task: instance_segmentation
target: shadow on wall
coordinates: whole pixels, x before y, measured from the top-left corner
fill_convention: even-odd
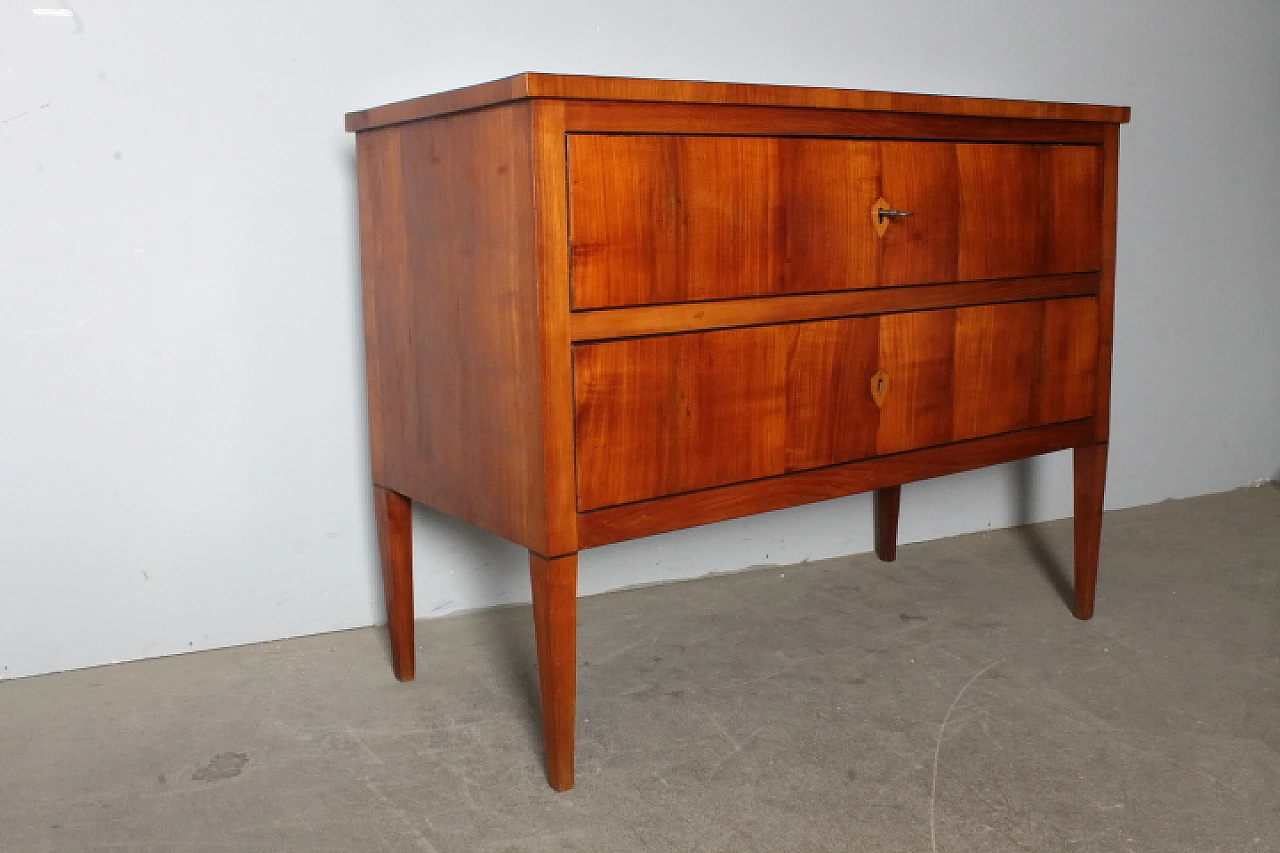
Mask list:
[[[347,179],[346,228],[347,244],[358,248],[351,254],[352,264],[346,276],[351,307],[349,315],[356,327],[351,338],[356,345],[351,357],[361,366],[356,375],[363,377],[365,373],[363,306],[363,293],[359,250],[359,210],[355,191],[357,170],[354,138],[346,140],[337,153]],[[361,496],[363,503],[362,522],[369,533],[366,540],[371,544],[365,560],[370,583],[378,592],[378,600],[382,602],[383,584],[373,508],[371,454],[367,413],[368,409],[367,386],[362,380],[353,391],[353,401],[359,411],[354,421],[358,426],[357,439],[359,443],[358,456],[363,462],[364,481],[371,486]],[[389,639],[386,639],[388,658],[390,654]]]
[[[1068,610],[1073,610],[1074,598],[1071,567],[1054,549],[1045,537],[1042,528],[1035,526],[1038,519],[1036,500],[1038,488],[1040,458],[1031,458],[1014,462],[1009,466],[1014,502],[1014,520],[1018,534],[1047,581],[1057,592]]]

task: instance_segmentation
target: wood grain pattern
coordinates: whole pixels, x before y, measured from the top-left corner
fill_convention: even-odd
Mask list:
[[[1054,237],[1048,244],[1049,257],[1045,261],[1047,266],[1066,269],[1100,269],[1105,265],[1104,248],[1105,237],[1099,229],[1105,215],[1099,200],[1105,179],[1104,149],[1099,146],[1045,146],[1050,183],[1046,194],[1049,210],[1049,221],[1045,227]]]
[[[570,136],[570,213],[573,307],[586,309],[1094,271],[1100,262],[1098,149],[1094,146],[970,144],[729,136],[597,135]],[[915,215],[894,221],[881,238],[870,208],[880,198]]]
[[[1129,108],[1119,107],[880,92],[858,90],[752,84],[661,80],[550,74],[529,72],[474,86],[351,113],[346,115],[346,130],[358,131],[526,98],[548,98],[601,101],[674,102],[685,104],[725,104],[828,108],[833,109],[1106,122],[1128,122]]]
[[[765,299],[752,298],[699,303],[695,305],[675,304],[630,307],[572,313],[569,319],[571,340],[580,342],[708,329],[782,323],[828,318],[867,315],[1022,300],[1098,294],[1099,273],[1082,273],[974,282],[886,288],[818,294],[789,295]]]
[[[547,779],[555,791],[566,791],[574,786],[575,717],[576,699],[576,645],[577,623],[576,602],[578,562],[577,553],[551,559],[530,552],[529,557],[533,610],[542,707]]]
[[[1027,302],[959,309],[956,313],[955,340],[953,437],[964,439],[1021,429],[1032,425],[1033,401],[1037,394],[1039,355],[1042,344],[1044,302]],[[1080,310],[1074,301],[1070,309]]]
[[[375,519],[377,529],[394,675],[399,681],[409,681],[415,677],[414,601],[413,594],[411,504],[408,498],[387,489],[374,486]]]
[[[376,483],[529,547],[548,550],[544,461],[542,384],[531,374],[543,361],[536,265],[530,109],[527,103],[362,134],[359,138],[362,207],[369,226],[362,230],[372,431]]]
[[[579,515],[579,546],[589,548],[641,537],[912,482],[993,465],[1076,446],[1090,439],[1094,428],[1092,418],[854,462],[593,511]]]
[[[897,535],[901,492],[901,486],[888,486],[874,491],[875,536],[875,550],[879,559],[886,562],[892,562],[896,560]]]
[[[578,504],[580,510],[776,474],[786,467],[787,362],[795,327],[771,327],[643,339],[574,348],[577,424]]]
[[[564,102],[566,130],[571,133],[714,134],[724,135],[874,138],[963,141],[988,141],[1097,145],[1103,144],[1102,124],[1077,121],[1045,121],[1011,118],[987,118],[806,108],[627,102],[570,101]]]
[[[1093,415],[1097,412],[1098,340],[1100,321],[1099,299],[1079,300],[1049,300],[1044,303],[1044,330],[1038,370],[1040,378],[1034,421],[1041,423],[1070,420]]]
[[[346,113],[344,125],[347,132],[357,132],[497,105],[529,97],[528,75],[521,74],[509,77],[452,90],[428,95],[368,109]]]
[[[725,277],[722,286],[704,289],[710,299],[754,293],[772,294],[834,290],[862,286],[877,278],[882,241],[877,235],[869,210],[879,196],[879,143],[847,140],[807,139],[772,139],[727,137],[656,137],[680,141],[689,155],[706,159],[714,170],[725,164],[712,148],[725,139],[744,139],[757,148],[763,143],[764,160],[748,155],[740,166],[746,174],[769,189],[760,207],[731,207],[716,203],[718,176],[702,168],[686,182],[690,191],[708,193],[708,207],[684,212],[690,221],[717,222],[727,210],[763,229],[762,258]],[[759,182],[760,173],[772,176],[773,183]],[[712,239],[723,245],[717,233]],[[763,166],[769,172],[755,172]],[[711,273],[710,267],[698,271]]]
[[[879,319],[879,368],[889,377],[889,387],[876,422],[876,452],[884,454],[944,443],[950,439],[952,434],[955,310],[890,314]]]
[[[769,474],[819,467],[875,454],[879,412],[873,395],[868,392],[868,380],[881,368],[879,320],[875,317],[834,322],[816,322],[768,328],[773,337],[778,337],[776,330],[788,330],[781,336],[788,349],[786,366],[778,375],[783,384],[783,423],[776,439],[785,450],[785,458]]]
[[[1079,620],[1093,617],[1102,525],[1108,445],[1104,443],[1078,445],[1073,451],[1074,483],[1074,588],[1075,592],[1074,613]]]
[[[913,212],[913,216],[891,222],[884,239],[877,241],[879,268],[874,280],[882,286],[956,281],[960,247],[961,192],[983,196],[982,187],[961,185],[957,165],[957,147],[950,143],[915,142],[911,143],[877,143],[879,192],[893,207]],[[1052,272],[1073,272],[1077,269],[1060,269]]]
[[[545,541],[541,553],[553,556],[577,551],[576,502],[574,468],[574,414],[568,281],[569,275],[567,202],[565,188],[567,182],[562,102],[536,102],[531,110],[534,169],[534,228],[540,322],[541,363],[525,367],[539,371],[542,394],[542,477],[545,512]]]
[[[981,194],[957,194],[960,207],[958,276],[967,280],[1021,275],[1046,266],[1048,247],[1042,236],[1050,233],[1045,221],[1049,210],[1045,194],[1045,165],[1047,149],[1032,146],[980,145],[961,145],[956,148],[959,181],[961,185],[985,189]]]
[[[1106,442],[1109,438],[1115,291],[1115,274],[1117,227],[1119,135],[1119,126],[1104,126],[1104,144],[1102,149],[1101,218],[1098,226],[1102,256],[1099,298],[1098,353],[1097,360],[1097,441]]]
[[[392,128],[357,138],[357,168],[361,249],[363,317],[366,349],[366,367],[372,472],[375,485],[390,482],[386,447],[407,447],[405,405],[397,397],[408,392],[403,376],[412,358],[408,336],[396,327],[398,318],[407,314],[410,291],[408,260],[408,234],[405,225],[405,189],[402,165],[401,130]],[[379,365],[386,363],[386,377]]]
[[[1102,248],[1097,227],[1099,215],[1100,162],[1096,146],[956,145],[960,207],[958,278],[965,280],[1099,269]]]
[[[1045,301],[1029,302],[684,334],[582,345],[574,348],[579,511],[583,511],[869,457],[1037,426],[1041,416],[1072,412],[1088,399],[1082,375],[1093,371],[1089,341],[1072,352],[1073,361],[1061,371],[1040,370],[1045,340]],[[1076,327],[1097,321],[1095,298],[1055,300],[1054,340],[1071,337]],[[890,382],[882,406],[877,406],[868,382],[879,371]]]

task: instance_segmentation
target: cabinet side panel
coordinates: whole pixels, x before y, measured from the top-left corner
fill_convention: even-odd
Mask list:
[[[396,129],[399,164],[386,166],[388,178],[398,168],[401,189],[387,185],[369,195],[370,226],[362,236],[371,319],[370,352],[379,392],[373,422],[380,422],[377,475],[384,486],[530,548],[542,548],[546,517],[543,496],[539,315],[535,271],[531,145],[527,103],[405,124]]]
[[[400,454],[394,452],[389,462],[386,446],[403,447],[405,418],[388,409],[393,405],[399,410],[405,401],[411,403],[404,383],[408,366],[407,336],[398,333],[393,323],[384,329],[384,316],[388,320],[406,314],[408,272],[404,220],[404,199],[399,128],[389,128],[357,135],[357,164],[368,400],[373,482],[388,487],[398,473],[387,466],[399,463]]]

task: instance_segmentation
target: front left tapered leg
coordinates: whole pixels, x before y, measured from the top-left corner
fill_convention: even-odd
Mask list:
[[[576,599],[578,558],[576,553],[556,558],[545,558],[530,551],[530,571],[546,757],[546,774],[551,787],[557,791],[566,791],[574,786],[574,757],[576,694]]]
[[[375,510],[394,674],[399,681],[411,681],[415,675],[414,607],[413,596],[412,563],[411,502],[406,496],[382,487],[374,486]]]
[[[891,562],[896,559],[896,549],[901,487],[894,486],[875,490],[874,495],[875,535],[875,548],[877,555],[882,561]]]

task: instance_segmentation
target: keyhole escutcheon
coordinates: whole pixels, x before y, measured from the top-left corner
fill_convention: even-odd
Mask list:
[[[878,236],[883,238],[891,221],[907,218],[915,215],[913,211],[898,210],[891,207],[882,196],[871,206],[871,214],[873,226]]]
[[[880,370],[870,378],[870,391],[875,402],[878,407],[882,407],[890,387],[889,376],[884,370]]]

